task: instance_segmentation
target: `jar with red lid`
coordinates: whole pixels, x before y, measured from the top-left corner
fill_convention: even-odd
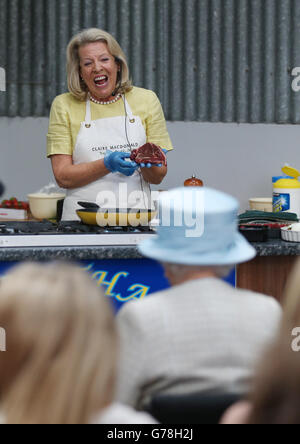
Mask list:
[[[189,186],[198,186],[202,187],[203,185],[203,181],[200,179],[196,178],[196,177],[194,174],[192,177],[186,180],[185,179],[184,186],[188,187]]]

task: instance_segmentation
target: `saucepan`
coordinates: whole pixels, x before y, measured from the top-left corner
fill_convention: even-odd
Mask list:
[[[156,216],[156,210],[138,209],[114,209],[100,208],[96,203],[82,202],[78,202],[78,205],[84,208],[75,211],[82,222],[88,225],[96,225],[104,227],[123,226],[147,226],[151,220]]]

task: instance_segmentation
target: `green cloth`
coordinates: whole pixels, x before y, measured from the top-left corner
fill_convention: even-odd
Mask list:
[[[250,210],[238,216],[239,221],[244,223],[249,222],[255,221],[259,222],[263,221],[278,222],[298,222],[298,218],[297,214],[293,213],[285,212],[280,212],[276,213],[259,211],[255,210]]]

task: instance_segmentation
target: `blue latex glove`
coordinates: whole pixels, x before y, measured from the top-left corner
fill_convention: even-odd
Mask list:
[[[104,158],[104,163],[105,167],[113,173],[118,172],[125,175],[126,176],[132,176],[138,167],[136,163],[134,162],[125,160],[125,159],[130,158],[130,153],[121,152],[117,151],[111,152],[112,151],[107,151],[106,155]]]

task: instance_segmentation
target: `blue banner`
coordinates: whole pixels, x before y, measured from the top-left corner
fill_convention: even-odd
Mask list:
[[[153,293],[169,288],[169,283],[165,277],[163,268],[158,262],[147,259],[126,259],[122,260],[110,260],[80,261],[78,264],[91,273],[94,280],[96,280],[99,287],[102,287],[105,294],[110,300],[115,310],[118,311],[122,305],[128,301],[142,299]],[[11,268],[17,264],[17,262],[0,262],[0,276],[2,276]],[[235,270],[233,270],[226,281],[235,286]]]

